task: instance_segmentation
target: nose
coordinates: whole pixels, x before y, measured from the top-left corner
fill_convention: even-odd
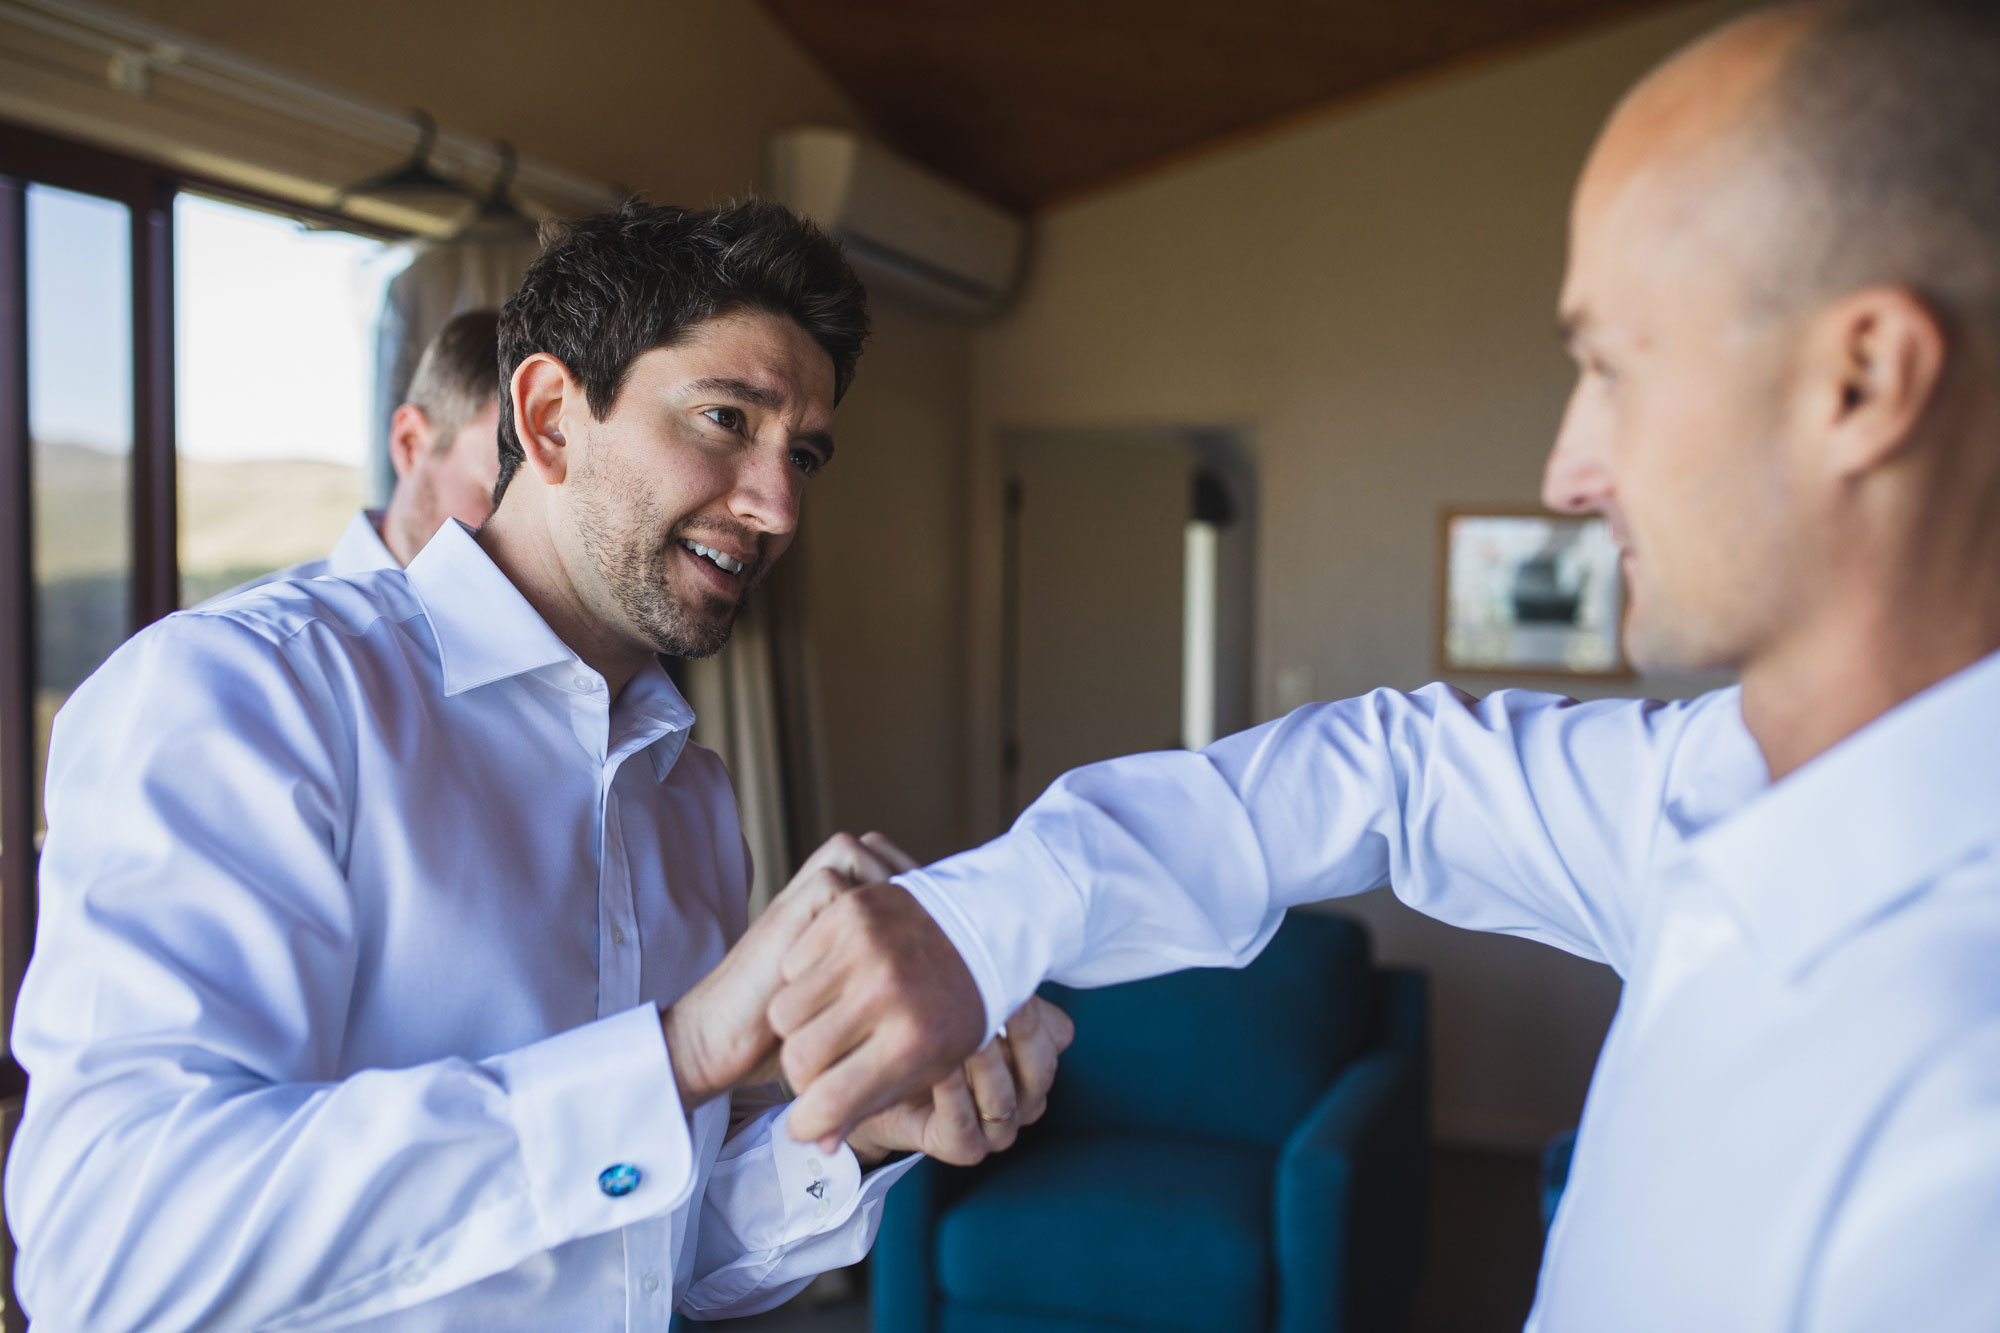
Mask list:
[[[1603,456],[1602,433],[1580,391],[1571,395],[1557,438],[1546,463],[1542,487],[1542,500],[1547,509],[1572,514],[1603,512],[1613,495],[1612,476]]]
[[[789,448],[756,450],[744,459],[729,501],[730,511],[738,520],[760,532],[776,536],[790,535],[798,523],[801,475],[791,461]]]

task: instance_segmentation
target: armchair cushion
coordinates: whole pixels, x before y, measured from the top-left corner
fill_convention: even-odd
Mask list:
[[[1367,932],[1348,917],[1295,911],[1261,954],[1243,970],[1198,969],[1101,989],[1081,990],[1047,984],[1042,993],[1074,1018],[1077,1031],[1038,1137],[1094,1132],[1163,1131],[1257,1143],[1275,1151],[1341,1070],[1365,1046],[1376,1021]]]
[[[1175,1135],[1134,1134],[1115,1137],[1091,1135],[1037,1144],[1035,1151],[997,1162],[973,1191],[942,1215],[937,1232],[937,1280],[955,1329],[966,1313],[968,1331],[986,1316],[1013,1318],[994,1327],[1026,1328],[1020,1317],[1037,1310],[1047,1319],[1199,1330],[1259,1327],[1267,1319],[1273,1297],[1271,1225],[1275,1155],[1262,1147]]]

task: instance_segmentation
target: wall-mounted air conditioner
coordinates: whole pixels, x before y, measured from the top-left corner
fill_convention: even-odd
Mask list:
[[[806,127],[773,135],[767,147],[764,187],[766,194],[811,218],[840,237],[863,280],[935,310],[977,317],[997,312],[1011,293],[1021,264],[1026,237],[1026,223],[849,131]]]

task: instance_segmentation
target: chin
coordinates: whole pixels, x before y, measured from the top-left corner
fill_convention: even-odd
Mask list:
[[[1733,661],[1731,655],[1714,642],[1715,636],[1704,627],[1692,624],[1667,622],[1663,617],[1627,613],[1621,636],[1627,661],[1635,671],[1646,673],[1679,672],[1704,672],[1729,667]]]
[[[656,649],[669,656],[693,660],[709,658],[720,652],[727,644],[732,632],[737,609],[731,605],[725,612],[702,615],[677,614],[654,623],[650,637]]]

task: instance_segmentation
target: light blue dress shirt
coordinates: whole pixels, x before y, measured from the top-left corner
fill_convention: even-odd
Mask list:
[[[901,1163],[864,1176],[849,1150],[826,1156],[783,1132],[785,1110],[720,1099],[683,1116],[657,1013],[709,970],[744,929],[750,870],[727,777],[715,755],[686,743],[693,715],[662,671],[650,664],[612,701],[603,680],[555,636],[461,525],[452,523],[403,571],[275,584],[142,631],[80,688],[54,724],[37,946],[16,1010],[12,1049],[32,1079],[5,1181],[21,1298],[40,1329],[659,1330],[679,1307],[703,1315],[747,1314],[781,1302],[817,1272],[861,1257]]]
[[[2000,1318],[2000,657],[1994,657],[1912,699],[1775,785],[1744,726],[1734,689],[1684,703],[1579,702],[1519,691],[1474,700],[1442,686],[1312,706],[1194,753],[1147,754],[1084,768],[1061,778],[1001,839],[902,879],[965,955],[994,1026],[1044,978],[1097,986],[1189,966],[1240,965],[1258,953],[1289,906],[1390,886],[1410,906],[1456,925],[1529,937],[1613,966],[1626,983],[1584,1110],[1572,1173],[1549,1239],[1530,1328],[1541,1333],[1881,1333],[1994,1333]]]

